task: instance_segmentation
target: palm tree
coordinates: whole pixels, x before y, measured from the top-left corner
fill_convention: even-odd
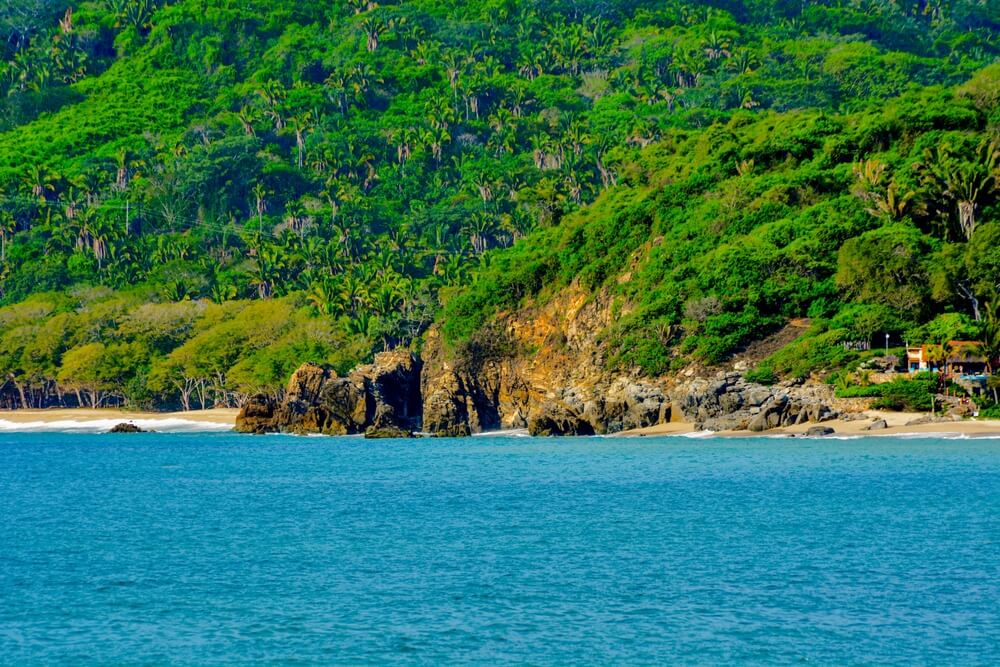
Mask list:
[[[45,167],[38,165],[31,165],[25,174],[22,178],[22,183],[25,191],[38,200],[43,204],[48,201],[49,194],[55,192],[60,178],[56,173]]]
[[[258,296],[261,300],[269,298],[274,294],[275,283],[282,277],[285,266],[283,255],[278,247],[271,245],[262,245],[257,252],[256,263],[256,275],[250,284],[257,289]]]
[[[312,113],[307,111],[293,116],[289,121],[289,126],[295,137],[297,151],[296,160],[296,166],[300,169],[304,166],[305,154],[305,136],[312,127]]]
[[[102,269],[104,260],[108,257],[108,244],[116,235],[113,219],[106,217],[94,216],[89,225],[90,248],[98,264],[98,271]]]
[[[126,149],[122,148],[116,153],[115,160],[115,175],[114,188],[119,191],[125,191],[128,187],[137,170],[142,166],[142,162],[131,155]]]
[[[705,54],[711,62],[723,58],[727,58],[731,55],[729,50],[730,46],[730,41],[725,37],[713,30],[703,42],[703,49]]]
[[[489,242],[492,236],[494,225],[494,221],[492,217],[484,213],[476,212],[471,218],[463,227],[463,232],[468,236],[470,244],[475,254],[483,254],[489,247]]]
[[[374,84],[382,83],[383,79],[366,63],[358,63],[353,68],[350,75],[350,83],[353,90],[356,102],[362,105],[367,105],[368,100],[368,96]]]
[[[351,76],[343,71],[338,69],[333,71],[324,82],[324,86],[327,92],[327,96],[331,102],[336,104],[342,115],[345,115],[347,110],[347,95],[352,83]]]
[[[387,31],[391,23],[387,23],[381,16],[371,16],[362,21],[361,28],[366,37],[366,45],[368,52],[374,52],[379,46],[381,35]]]
[[[1000,359],[1000,300],[995,300],[986,304],[984,308],[985,317],[982,324],[980,345],[982,353],[985,358],[987,372],[992,374],[995,370],[994,363]]]
[[[261,88],[257,90],[257,94],[261,97],[264,102],[266,115],[272,120],[276,131],[281,131],[285,125],[285,121],[283,116],[281,107],[286,97],[286,92],[280,82],[273,80],[268,80]]]
[[[252,107],[244,104],[235,115],[246,136],[252,137],[256,136],[256,131],[254,125],[257,119],[257,115]]]
[[[689,51],[681,54],[677,61],[678,72],[677,70],[678,85],[683,88],[692,88],[696,86],[706,70],[706,65],[704,57],[700,52],[694,51]]]
[[[732,56],[727,63],[727,68],[739,74],[750,74],[760,65],[760,61],[754,53],[747,49],[741,49]]]
[[[262,217],[267,208],[267,197],[269,193],[262,183],[256,182],[251,191],[254,198],[254,209],[258,218],[258,231],[263,232],[263,224]]]
[[[457,96],[459,82],[460,76],[465,72],[465,60],[457,53],[453,51],[448,51],[441,60],[451,88],[453,92],[453,96]]]
[[[17,228],[17,222],[13,214],[5,210],[0,210],[0,262],[6,262],[6,245],[9,236],[13,236]]]
[[[354,14],[360,14],[374,9],[378,7],[378,3],[371,0],[347,0],[347,4],[353,9]]]
[[[327,279],[313,283],[309,290],[306,299],[317,314],[329,316],[339,316],[345,313],[341,296],[341,281],[335,278],[327,278]]]
[[[971,160],[967,160],[949,145],[939,146],[925,152],[924,182],[929,188],[932,194],[955,205],[957,210],[959,230],[966,240],[970,240],[977,226],[976,212],[979,205],[997,190],[1000,179],[1000,145],[995,141],[983,140],[972,155]]]

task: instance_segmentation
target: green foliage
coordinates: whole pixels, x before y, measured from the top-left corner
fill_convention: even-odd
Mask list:
[[[609,363],[662,374],[691,356],[714,363],[799,316],[830,318],[837,327],[810,340],[919,328],[935,316],[993,302],[997,211],[990,123],[996,123],[997,12],[978,0],[949,0],[946,11],[914,11],[905,3],[644,0],[622,3],[437,0],[272,3],[261,0],[109,0],[105,2],[15,0],[0,12],[0,193],[0,305],[52,306],[35,320],[0,325],[0,367],[21,404],[68,390],[87,400],[231,404],[250,392],[278,393],[292,365],[305,358],[346,366],[380,349],[415,344],[436,316],[453,346],[477,340],[496,315],[574,284],[588,292],[605,292],[629,306],[604,334]],[[803,372],[807,363],[833,367],[851,356],[804,344],[772,365],[776,373]],[[43,325],[64,327],[45,352],[30,350]],[[863,184],[854,175],[857,162],[874,161]],[[975,197],[951,188],[972,183]]]
[[[899,379],[882,385],[878,385],[881,389],[881,398],[872,404],[873,409],[882,409],[906,411],[930,411],[934,397],[937,392],[938,378],[932,373],[921,373],[911,378]]]
[[[291,371],[306,361],[332,365],[343,372],[368,357],[372,343],[362,336],[348,333],[343,323],[316,318],[298,297],[257,301],[230,301],[219,305],[201,299],[162,303],[146,301],[144,295],[119,293],[97,289],[79,289],[68,295],[39,294],[17,305],[0,308],[0,361],[5,371],[5,380],[16,388],[15,403],[21,407],[44,406],[54,383],[81,404],[96,407],[119,405],[201,407],[234,405],[250,394],[264,393],[280,397]]]
[[[777,382],[778,378],[773,368],[766,365],[760,365],[744,373],[744,378],[749,382],[753,382],[765,385],[771,385]]]
[[[937,394],[939,379],[934,373],[920,373],[915,375],[896,379],[888,383],[865,385],[849,385],[837,388],[836,393],[837,398],[875,398],[872,404],[872,409],[884,409],[900,411],[930,411],[933,397]]]
[[[836,397],[841,398],[879,398],[883,397],[885,392],[884,385],[877,384],[864,386],[854,385],[849,385],[845,387],[838,387],[835,392]]]
[[[849,333],[843,329],[836,328],[826,329],[819,323],[805,335],[767,358],[764,363],[779,375],[800,378],[808,377],[812,374],[840,368],[858,359],[858,352],[845,348],[844,341],[850,338]]]

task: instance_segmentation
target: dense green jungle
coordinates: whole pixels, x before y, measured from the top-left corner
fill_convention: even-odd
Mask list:
[[[893,344],[979,340],[988,360],[1000,357],[1000,6],[991,0],[329,0],[6,0],[0,10],[0,403],[11,408],[65,405],[196,408],[240,405],[252,394],[280,395],[292,370],[309,360],[345,371],[380,351],[408,345],[417,351],[433,326],[456,356],[483,348],[497,314],[548,301],[570,286],[613,298],[622,315],[603,333],[609,365],[655,377],[691,364],[716,365],[795,320],[807,322],[805,334],[759,361],[749,374],[763,382],[844,368],[889,334]]]

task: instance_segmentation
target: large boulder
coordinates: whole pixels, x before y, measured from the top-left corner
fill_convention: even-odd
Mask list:
[[[462,382],[456,373],[447,370],[436,377],[433,381],[423,380],[422,392],[424,397],[423,410],[423,430],[427,433],[440,437],[470,436],[469,401]]]
[[[819,422],[834,418],[838,414],[825,403],[831,398],[827,389],[806,386],[801,382],[786,382],[776,386],[766,386],[749,382],[737,373],[721,373],[712,378],[695,378],[676,387],[671,393],[670,400],[680,411],[684,418],[701,430],[746,430],[761,432],[776,428],[811,422]]]
[[[863,430],[867,431],[884,430],[888,428],[887,420],[883,419],[876,419],[869,424],[870,425],[865,426]]]
[[[258,395],[250,398],[240,411],[234,428],[237,432],[248,433],[265,433],[275,431],[274,420],[274,415],[276,404],[272,397],[264,395]]]
[[[363,433],[370,427],[409,430],[419,426],[421,404],[419,390],[420,365],[418,360],[405,349],[375,355],[374,363],[358,367],[346,377],[339,377],[334,370],[314,364],[304,364],[291,376],[284,400],[278,403],[268,396],[257,396],[250,399],[237,418],[236,431],[251,433],[286,432],[302,434],[309,433],[340,435]]]
[[[598,397],[584,402],[583,417],[600,433],[609,433],[649,427],[669,420],[671,412],[670,401],[660,388],[650,384],[623,379],[619,379],[611,384],[608,388],[597,392]]]
[[[372,426],[367,428],[364,433],[365,439],[408,439],[416,437],[412,431],[396,426],[389,425],[387,426]]]
[[[133,423],[128,422],[124,422],[116,425],[110,429],[109,433],[144,433],[146,431]]]
[[[596,434],[592,424],[565,404],[553,401],[549,401],[541,405],[537,411],[528,419],[528,429],[530,434],[536,436],[587,436]]]

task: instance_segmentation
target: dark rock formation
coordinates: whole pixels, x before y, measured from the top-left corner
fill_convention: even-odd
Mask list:
[[[939,423],[949,423],[959,421],[960,418],[950,414],[942,415],[929,414],[906,422],[905,426],[909,426]]]
[[[825,426],[813,426],[808,429],[805,434],[808,437],[820,437],[835,434],[835,429]]]
[[[392,437],[418,429],[433,436],[454,437],[493,430],[527,428],[533,435],[587,435],[613,433],[681,419],[694,423],[698,429],[763,431],[789,425],[830,420],[839,414],[828,406],[833,398],[831,389],[794,381],[770,387],[745,381],[739,373],[722,373],[706,379],[689,370],[689,379],[640,377],[634,374],[609,371],[601,343],[592,332],[611,317],[610,301],[582,294],[494,325],[453,349],[446,345],[435,327],[425,334],[422,363],[408,352],[399,350],[376,355],[375,363],[355,369],[344,378],[320,366],[306,364],[292,376],[285,399],[279,403],[261,395],[250,401],[237,419],[237,431],[344,434],[367,433]]]
[[[382,427],[372,426],[365,430],[364,435],[365,439],[403,439],[414,438],[417,436],[410,430],[391,425],[381,426]]]
[[[437,331],[431,330],[427,336],[422,384],[424,432],[438,436],[458,436],[492,430],[526,428],[535,435],[586,435],[610,433],[650,426],[670,420],[670,403],[663,388],[657,382],[609,373],[593,356],[594,349],[581,343],[573,358],[567,358],[565,351],[542,351],[529,355],[509,352],[517,346],[503,337],[518,335],[516,330],[478,341],[457,354],[446,354]],[[559,335],[559,330],[535,320],[534,325],[550,339]]]
[[[746,381],[739,373],[723,373],[711,378],[696,378],[677,386],[670,394],[671,403],[679,410],[686,420],[691,422],[700,430],[745,430],[760,432],[776,428],[809,422],[821,422],[836,418],[839,414],[826,403],[832,398],[827,388],[804,385],[800,382],[789,382],[774,386],[766,386]]]
[[[589,421],[566,405],[561,403],[553,402],[547,402],[539,407],[529,420],[528,427],[530,435],[539,436],[594,435],[595,431],[593,426]]]
[[[299,368],[290,379],[285,399],[279,404],[267,396],[258,396],[251,399],[237,417],[236,431],[248,433],[282,432],[339,435],[362,433],[371,427],[378,429],[397,428],[408,432],[419,427],[421,408],[419,387],[420,363],[408,350],[397,350],[376,355],[374,363],[358,367],[346,377],[340,377],[332,370],[308,363]]]
[[[866,431],[883,430],[888,428],[887,422],[883,419],[876,419],[870,424],[863,428]]]
[[[119,423],[110,430],[110,433],[142,433],[146,432],[145,430],[132,423]]]

